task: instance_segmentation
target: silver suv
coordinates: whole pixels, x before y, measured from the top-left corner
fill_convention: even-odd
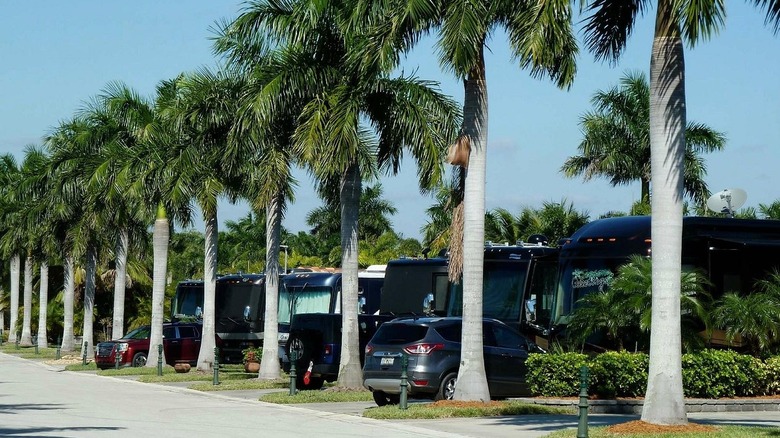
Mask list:
[[[366,347],[363,374],[364,386],[372,391],[375,402],[380,406],[398,402],[400,397],[400,379],[403,354],[408,356],[408,396],[412,398],[453,399],[461,353],[462,318],[456,317],[411,317],[398,319],[382,324]],[[485,368],[491,397],[498,398],[529,395],[526,381],[526,362],[529,352],[544,352],[514,329],[495,319],[483,319],[483,337]]]

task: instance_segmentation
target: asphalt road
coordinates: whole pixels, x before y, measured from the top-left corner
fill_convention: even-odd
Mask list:
[[[429,420],[380,421],[358,416],[373,403],[332,403],[289,406],[270,404],[257,401],[261,391],[200,392],[186,389],[177,384],[167,385],[140,383],[133,380],[99,376],[94,374],[63,371],[58,368],[0,353],[0,437],[122,437],[126,436],[203,437],[246,436],[249,429],[251,436],[293,437],[440,437],[459,437],[538,438],[558,429],[577,428],[577,417],[572,415],[546,416],[523,416]],[[722,413],[689,414],[692,421],[720,424],[758,425],[780,427],[780,412],[736,412]],[[631,415],[589,415],[589,426],[613,424],[639,418]]]

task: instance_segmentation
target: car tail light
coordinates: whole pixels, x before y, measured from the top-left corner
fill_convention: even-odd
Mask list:
[[[438,343],[434,344],[428,343],[419,343],[417,344],[412,344],[405,347],[404,350],[407,353],[413,355],[429,355],[432,351],[442,349],[444,348],[444,344]]]
[[[366,345],[365,350],[365,355],[370,355],[374,348],[373,346],[369,344],[370,345]]]
[[[413,380],[412,383],[417,386],[428,386],[428,380]]]
[[[324,349],[324,355],[331,355],[333,351],[332,349],[332,345],[330,344],[325,344]]]

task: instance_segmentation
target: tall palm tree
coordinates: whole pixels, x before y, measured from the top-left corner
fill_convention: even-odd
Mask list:
[[[240,171],[245,168],[241,158],[225,153],[248,78],[238,71],[228,70],[215,72],[203,69],[197,72],[184,75],[177,79],[175,98],[167,101],[159,108],[163,117],[169,120],[183,139],[186,146],[172,164],[179,170],[178,183],[196,200],[204,216],[205,232],[203,330],[198,365],[200,371],[211,371],[213,367],[216,329],[215,302],[217,263],[218,229],[217,203],[219,196],[228,195],[234,202],[238,197],[241,178]],[[232,141],[241,142],[243,137],[237,137]]]
[[[56,225],[56,243],[59,247],[64,262],[63,271],[63,331],[61,347],[62,352],[73,352],[75,347],[74,322],[76,237],[80,234],[78,221],[84,202],[74,201],[75,191],[81,187],[72,185],[72,181],[75,176],[70,170],[66,159],[69,151],[75,149],[79,137],[87,128],[86,122],[75,116],[70,120],[62,122],[49,133],[45,138],[47,149],[51,157],[49,176],[52,181],[47,197],[50,203],[54,205],[51,210],[55,217]]]
[[[567,177],[582,176],[586,181],[595,176],[605,176],[613,186],[627,184],[639,180],[641,184],[641,199],[650,202],[650,165],[649,86],[645,74],[640,72],[628,72],[621,80],[619,85],[609,90],[596,92],[592,98],[594,109],[583,116],[581,122],[584,138],[578,147],[580,154],[568,158],[560,169]],[[724,135],[703,124],[689,121],[686,126],[685,170],[684,181],[685,194],[702,206],[710,196],[705,180],[706,168],[701,157],[702,153],[722,150],[726,140]]]
[[[14,187],[20,176],[20,168],[15,158],[10,154],[4,154],[0,159],[0,202],[2,202],[2,216],[0,220],[0,230],[2,234],[0,238],[0,248],[3,258],[10,261],[10,300],[9,333],[8,338],[9,342],[15,342],[17,338],[17,331],[19,302],[20,262],[19,254],[22,248],[21,236],[15,232],[21,224],[19,222],[20,216],[18,211],[19,205],[12,200]]]
[[[724,2],[713,0],[698,2],[687,2],[680,0],[657,0],[655,30],[650,62],[650,137],[652,197],[651,202],[653,217],[651,228],[653,239],[653,305],[648,387],[641,420],[656,424],[687,424],[682,386],[680,331],[680,311],[676,300],[680,289],[683,196],[686,113],[684,79],[685,71],[683,41],[692,46],[718,31],[725,18]],[[624,49],[638,14],[642,14],[650,2],[642,0],[633,0],[625,2],[607,2],[592,0],[584,5],[590,14],[585,21],[585,38],[588,48],[600,59],[617,59]],[[767,10],[766,22],[771,23],[776,33],[780,28],[780,0],[754,0],[754,5]]]
[[[452,101],[431,88],[429,83],[410,77],[391,79],[387,73],[392,69],[361,62],[354,55],[365,48],[360,26],[349,25],[356,4],[351,0],[318,2],[302,0],[290,2],[253,2],[235,22],[234,31],[251,40],[250,35],[267,35],[270,41],[281,45],[276,76],[267,83],[265,105],[270,110],[303,102],[303,109],[292,141],[295,155],[301,158],[320,182],[338,181],[341,214],[342,278],[342,347],[338,380],[341,387],[359,387],[361,383],[357,322],[358,210],[363,175],[372,175],[375,161],[390,172],[398,171],[405,146],[419,162],[418,173],[423,188],[431,187],[440,179],[444,142],[451,140],[451,127],[458,113]],[[374,131],[363,124],[364,119]]]
[[[536,2],[496,1],[478,0],[467,2],[444,0],[434,1],[406,0],[389,1],[384,12],[388,16],[378,19],[374,39],[386,43],[379,46],[385,49],[371,51],[385,58],[378,62],[396,62],[399,51],[407,49],[424,33],[438,31],[437,48],[441,65],[464,81],[465,94],[463,108],[464,119],[458,144],[469,150],[464,189],[463,263],[464,311],[461,363],[455,397],[464,400],[489,400],[489,392],[485,375],[482,338],[482,300],[485,210],[485,194],[488,118],[486,68],[484,52],[493,31],[501,27],[506,31],[513,56],[522,68],[528,68],[534,77],[549,76],[559,87],[567,87],[572,81],[575,71],[576,44],[571,28],[571,4],[566,1]],[[372,2],[363,2],[364,9],[358,9],[356,15],[378,7]]]

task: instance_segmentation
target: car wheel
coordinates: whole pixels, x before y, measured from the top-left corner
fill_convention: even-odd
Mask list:
[[[134,367],[142,367],[146,365],[147,359],[147,354],[144,352],[139,352],[134,355],[132,360],[132,364],[130,364]]]
[[[453,372],[446,375],[442,381],[439,390],[436,395],[435,400],[452,400],[454,395],[455,390],[455,386],[457,382],[457,373]]]
[[[398,404],[400,400],[400,395],[394,395],[388,394],[382,391],[373,391],[372,395],[377,406],[385,406],[391,404]]]

